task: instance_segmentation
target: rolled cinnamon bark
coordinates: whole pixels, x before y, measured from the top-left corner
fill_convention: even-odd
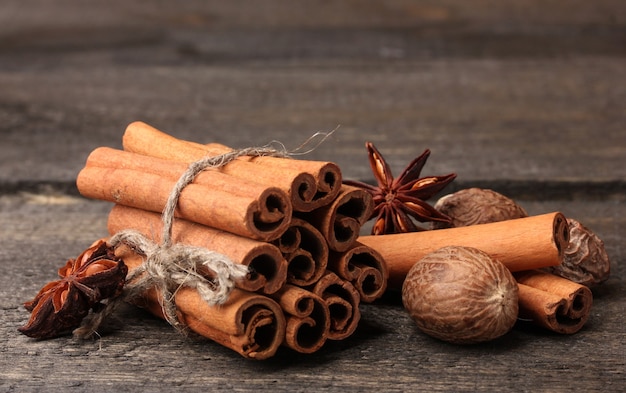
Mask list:
[[[320,349],[327,340],[330,327],[330,316],[329,309],[323,299],[309,291],[299,287],[288,284],[279,291],[271,296],[281,307],[285,313],[286,321],[285,345],[301,353],[312,353]]]
[[[272,197],[265,200],[231,194],[207,185],[191,183],[184,188],[180,195],[175,215],[182,218],[242,236],[265,241],[273,240],[281,236],[289,225],[292,211],[290,204]],[[85,166],[77,176],[77,185],[80,192],[85,197],[99,199],[155,212],[163,211],[171,191],[174,187],[176,180],[151,173],[121,168],[103,168],[92,166]]]
[[[287,193],[291,199],[294,211],[310,211],[326,204],[335,198],[341,187],[342,178],[340,170],[336,164],[328,162],[316,161],[296,160],[274,157],[241,157],[225,166],[221,170],[229,175],[266,185],[273,185]],[[123,145],[125,150],[141,154],[182,162],[189,163],[208,156],[222,154],[232,149],[222,145],[219,151],[215,149],[220,145],[206,146],[192,142],[180,140],[142,122],[134,122],[128,126],[123,137]]]
[[[301,160],[287,160],[283,158],[266,156],[259,157],[241,157],[240,160],[279,169],[286,173],[293,173],[302,172],[311,174],[316,182],[311,186],[309,181],[301,181],[299,186],[293,189],[299,197],[293,200],[294,206],[294,210],[306,212],[314,210],[331,202],[338,194],[342,185],[342,178],[340,170],[336,164],[330,162]],[[212,143],[204,145],[212,155],[226,154],[234,149],[218,143]]]
[[[265,296],[237,289],[232,290],[226,303],[218,306],[210,306],[204,302],[196,290],[187,287],[183,287],[176,291],[175,300],[179,320],[195,332],[239,353],[246,358],[259,360],[266,359],[274,355],[284,339],[286,321],[281,308],[275,301]],[[161,299],[155,290],[149,290],[144,295],[145,302],[138,305],[146,308],[159,317],[163,318],[163,313],[160,305]],[[130,271],[138,267],[143,261],[142,257],[124,247],[120,254]]]
[[[558,265],[562,260],[564,251],[568,244],[569,232],[565,217],[559,212],[492,223],[482,224],[464,227],[375,236],[360,236],[358,241],[378,251],[386,262],[389,273],[389,288],[400,289],[407,273],[412,266],[425,255],[439,248],[451,245],[473,247],[483,251],[500,261],[512,272],[535,269],[542,267]]]
[[[359,294],[362,302],[370,303],[382,296],[387,288],[388,272],[385,262],[380,254],[373,249],[358,242],[356,242],[351,248],[343,253],[331,252],[329,258],[329,270],[333,271],[340,277],[352,283]]]
[[[248,266],[250,271],[246,280],[236,283],[239,288],[252,292],[258,292],[269,294],[276,292],[285,284],[287,276],[287,262],[278,248],[269,243],[253,240],[182,219],[178,219],[173,221],[172,236],[172,242],[203,247],[227,256],[234,262]],[[162,224],[160,214],[121,205],[115,205],[110,211],[108,219],[108,230],[111,235],[125,229],[135,229],[158,244],[161,242]]]
[[[349,337],[356,329],[361,316],[359,308],[360,301],[360,297],[358,292],[351,283],[342,279],[332,272],[326,271],[317,283],[308,289],[315,294],[321,297],[328,306],[330,314],[330,329],[328,335],[328,339],[335,340],[340,340]]]
[[[323,274],[327,268],[328,260],[328,247],[325,239],[312,225],[305,221],[294,217],[289,227],[281,237],[274,242],[282,253],[287,261],[288,265],[287,272],[287,282],[300,286],[307,286],[316,282]]]
[[[519,286],[519,318],[531,320],[535,324],[561,334],[573,334],[580,330],[588,320],[593,300],[592,292],[588,287],[549,273],[534,270],[521,272],[514,274]]]
[[[283,219],[284,213],[279,207],[290,205],[289,197],[281,190],[275,187],[269,187],[225,174],[217,168],[207,168],[195,177],[193,183],[206,185],[214,189],[235,195],[247,197],[258,200],[260,206],[266,207],[259,212],[259,217],[268,222]],[[106,168],[120,168],[139,171],[163,176],[177,181],[188,168],[188,164],[163,159],[105,147],[98,147],[91,152],[86,161],[86,166],[92,166]]]
[[[316,210],[300,216],[314,225],[322,234],[326,239],[331,250],[341,252],[348,250],[358,238],[361,227],[369,218],[373,210],[373,203],[371,195],[365,190],[355,187],[343,185],[339,194],[331,203]]]

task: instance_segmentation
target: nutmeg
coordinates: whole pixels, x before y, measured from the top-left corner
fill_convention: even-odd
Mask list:
[[[527,212],[513,200],[499,193],[489,189],[473,188],[467,188],[444,196],[439,199],[434,206],[435,209],[451,218],[451,224],[437,222],[433,224],[433,228],[438,229],[448,227],[459,227],[526,217],[528,216]]]
[[[610,261],[608,255],[605,250],[603,241],[590,230],[575,219],[567,218],[570,237],[570,241],[564,253],[564,257],[561,265],[544,268],[545,271],[558,275],[585,286],[592,287],[605,281],[609,278],[610,272]]]
[[[515,324],[518,314],[518,287],[514,278],[505,266],[482,251],[471,247],[447,246],[428,254],[421,259],[409,270],[402,288],[402,303],[421,331],[436,338],[453,343],[465,344],[482,342],[494,339],[507,333]]]

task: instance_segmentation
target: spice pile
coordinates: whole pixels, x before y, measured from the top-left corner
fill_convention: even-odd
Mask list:
[[[609,279],[610,262],[602,241],[579,222],[558,212],[531,217],[512,199],[491,190],[471,188],[441,197],[433,207],[418,199],[432,196],[453,179],[454,175],[418,178],[429,150],[409,164],[395,180],[387,163],[372,143],[366,143],[371,168],[378,183],[377,187],[357,182],[349,182],[367,190],[374,196],[375,212],[379,212],[372,231],[373,236],[360,236],[359,241],[380,252],[389,270],[389,287],[402,290],[403,304],[420,329],[431,336],[454,343],[474,343],[492,340],[507,333],[514,325],[517,319],[530,322],[558,333],[571,334],[580,330],[588,320],[592,303],[591,287]],[[415,225],[415,221],[430,222],[431,230]]]
[[[165,205],[191,168],[206,157],[223,158],[237,151],[219,144],[201,144],[180,140],[138,121],[128,126],[123,138],[124,151],[103,147],[93,150],[76,181],[82,195],[115,203],[108,216],[110,238],[131,229],[152,242],[190,246],[217,253],[243,270],[223,304],[208,305],[201,286],[190,283],[180,271],[162,273],[177,277],[177,286],[167,293],[148,286],[131,301],[176,325],[195,331],[251,359],[265,359],[274,355],[281,344],[301,353],[314,353],[328,340],[347,339],[356,329],[360,318],[359,303],[376,301],[387,289],[402,290],[403,304],[420,329],[433,337],[456,343],[474,343],[494,339],[508,332],[520,318],[559,333],[570,334],[582,329],[590,313],[592,294],[589,287],[607,280],[610,266],[602,241],[580,223],[557,212],[530,217],[512,200],[491,190],[467,189],[443,197],[432,207],[426,201],[442,191],[456,175],[419,177],[430,151],[418,156],[395,180],[381,153],[370,143],[366,144],[377,185],[343,180],[339,168],[331,162],[297,160],[247,149],[217,167],[199,170],[178,190],[171,230],[163,233]],[[100,241],[59,271],[61,280],[46,285],[33,301],[26,304],[32,314],[30,322],[19,330],[32,337],[52,337],[77,326],[90,308],[97,314],[109,297],[119,296],[126,272],[148,275],[145,250]],[[214,269],[201,267],[192,273],[202,275],[209,285],[220,282]],[[363,223],[376,217],[371,236],[359,236]],[[421,227],[416,222],[429,222],[430,228]]]

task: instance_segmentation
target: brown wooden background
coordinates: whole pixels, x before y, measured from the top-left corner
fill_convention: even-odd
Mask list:
[[[624,259],[626,200],[626,4],[622,1],[338,1],[148,1],[8,0],[0,4],[0,391],[347,391],[444,391],[623,392],[625,380]],[[316,131],[339,130],[308,157],[339,162],[345,177],[372,181],[363,144],[373,140],[397,171],[426,148],[433,150],[424,174],[459,173],[450,191],[475,185],[492,188],[517,199],[532,215],[558,210],[592,228],[604,240],[612,262],[612,279],[595,291],[592,315],[584,330],[572,336],[561,336],[520,324],[509,335],[491,343],[467,347],[449,345],[420,334],[402,309],[396,293],[362,309],[363,319],[355,335],[346,341],[330,343],[314,355],[302,355],[283,349],[270,361],[252,362],[209,341],[181,336],[161,321],[130,305],[118,315],[119,321],[98,341],[78,342],[70,338],[36,342],[16,332],[29,316],[22,306],[46,282],[55,278],[56,269],[106,232],[105,223],[110,204],[82,199],[75,191],[74,180],[90,151],[97,146],[120,147],[125,125],[138,119],[182,138],[241,147],[279,140],[292,149]]]

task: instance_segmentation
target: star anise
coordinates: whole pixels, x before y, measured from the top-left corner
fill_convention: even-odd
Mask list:
[[[83,318],[87,316],[91,309],[96,311],[103,306],[102,300],[120,295],[128,269],[122,260],[113,255],[113,249],[107,245],[105,241],[99,240],[86,250],[81,253],[78,258],[68,260],[65,266],[59,269],[58,274],[61,279],[47,284],[42,288],[33,300],[25,303],[25,308],[33,313],[26,325],[18,329],[21,333],[34,338],[49,338],[61,335],[79,326]]]
[[[375,146],[370,142],[366,142],[370,164],[378,185],[374,186],[363,182],[344,180],[345,184],[359,187],[368,191],[373,197],[375,207],[370,218],[377,217],[372,229],[372,234],[377,235],[424,230],[413,221],[426,222],[434,221],[443,222],[449,222],[450,218],[429,205],[426,201],[438,193],[457,177],[454,173],[442,176],[419,177],[421,172],[430,154],[430,150],[426,150],[405,168],[399,177],[394,178],[389,166]]]

